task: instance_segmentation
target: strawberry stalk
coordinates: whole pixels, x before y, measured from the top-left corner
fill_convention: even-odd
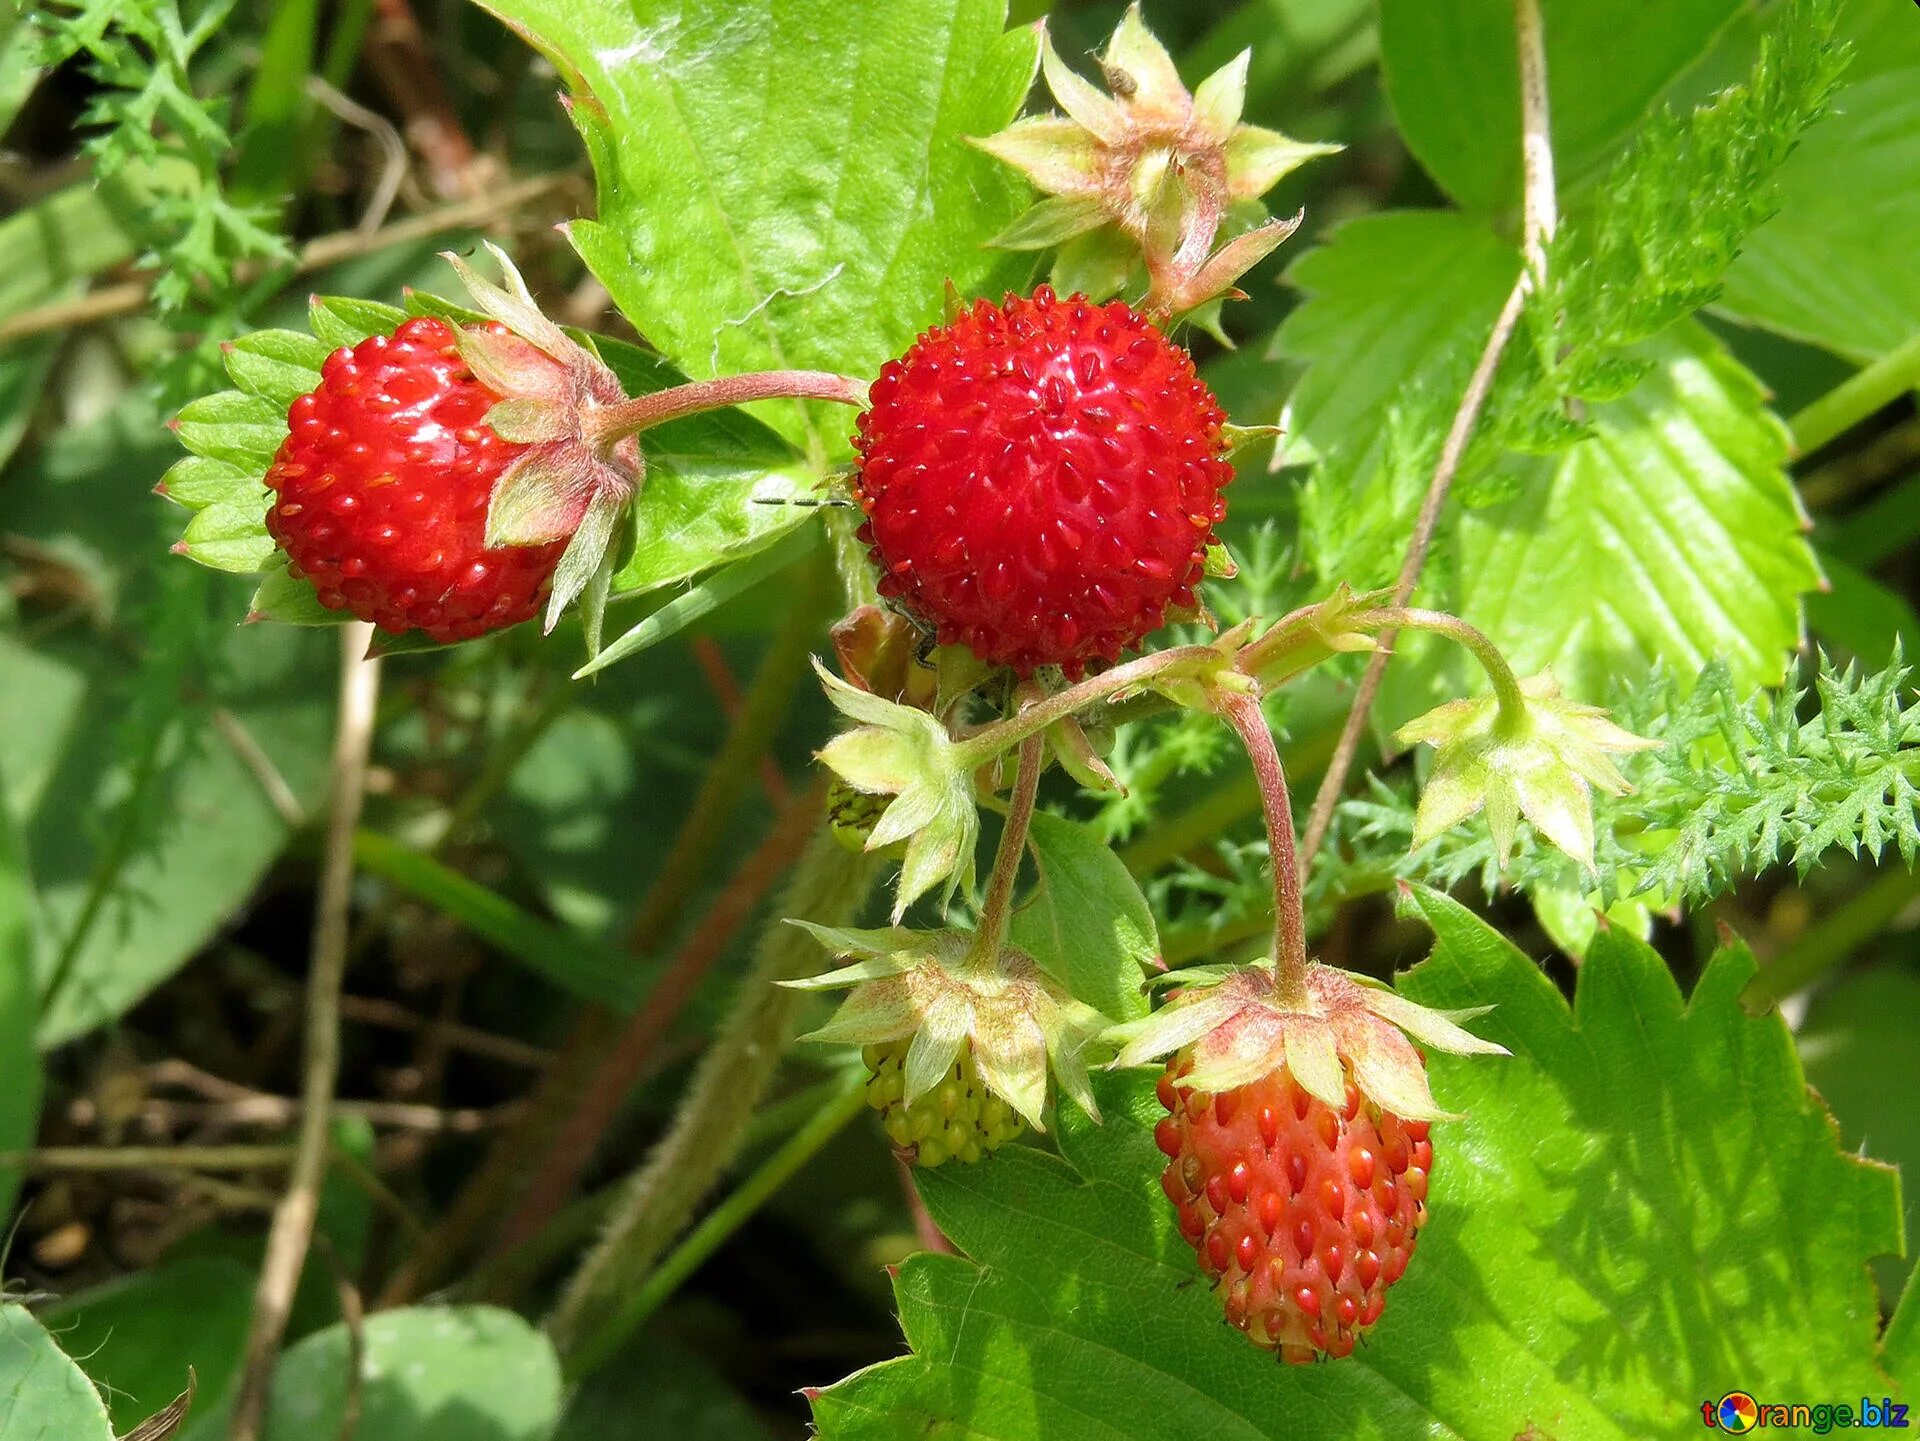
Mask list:
[[[1044,739],[1038,732],[1023,739],[1018,752],[1014,784],[1008,810],[982,906],[970,963],[990,968],[996,961],[1010,920],[1014,890],[1037,797],[1038,782],[1044,759]]]
[[[859,407],[867,405],[867,382],[830,372],[782,370],[721,377],[706,381],[693,382],[592,409],[583,419],[583,427],[594,441],[602,446],[676,419],[703,412],[771,399],[818,399]]]
[[[1272,734],[1257,696],[1240,691],[1219,692],[1218,706],[1246,748],[1260,792],[1265,823],[1268,832],[1274,901],[1273,953],[1277,971],[1276,997],[1282,1005],[1304,1007],[1308,1000],[1305,920],[1293,817],[1285,772]]]

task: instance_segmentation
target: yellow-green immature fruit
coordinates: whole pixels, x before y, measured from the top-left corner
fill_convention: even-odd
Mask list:
[[[835,840],[850,853],[861,854],[880,817],[892,800],[891,796],[864,793],[836,777],[827,790],[824,806],[829,828]]]
[[[1006,1101],[990,1092],[979,1075],[970,1046],[964,1046],[944,1077],[929,1091],[910,1104],[905,1101],[905,1061],[910,1039],[864,1047],[863,1056],[874,1075],[867,1085],[867,1103],[880,1113],[883,1127],[897,1148],[915,1165],[932,1168],[950,1160],[971,1164],[1023,1133],[1026,1124]]]

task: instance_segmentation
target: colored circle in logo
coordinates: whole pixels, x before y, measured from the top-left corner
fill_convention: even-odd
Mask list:
[[[1743,1434],[1753,1430],[1758,1424],[1758,1405],[1751,1396],[1742,1392],[1732,1392],[1721,1398],[1717,1408],[1717,1420],[1721,1429],[1734,1434]]]

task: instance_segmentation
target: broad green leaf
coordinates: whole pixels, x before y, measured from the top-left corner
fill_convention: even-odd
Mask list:
[[[19,1441],[114,1441],[114,1433],[99,1392],[38,1321],[23,1306],[0,1303],[0,1436]]]
[[[1039,886],[1014,917],[1010,938],[1080,1000],[1119,1020],[1145,1013],[1147,1003],[1142,984],[1146,971],[1159,959],[1159,943],[1151,908],[1132,875],[1115,852],[1086,825],[1040,811],[1033,816],[1030,839],[1039,871]]]
[[[1008,170],[964,142],[1003,129],[1017,112],[1034,74],[1037,49],[1032,29],[1003,35],[1003,0],[897,0],[880,7],[851,7],[828,0],[756,0],[716,7],[696,0],[488,0],[488,7],[552,59],[573,92],[571,110],[599,179],[599,217],[571,227],[577,248],[642,334],[692,377],[796,366],[869,376],[939,315],[944,281],[971,295],[1020,282],[1028,262],[981,248],[1022,210],[1026,196]],[[846,454],[850,418],[838,407],[818,406],[803,423],[789,406],[769,411],[781,429],[829,459]]]
[[[1383,414],[1401,387],[1423,372],[1443,368],[1445,359],[1480,347],[1519,271],[1518,253],[1499,241],[1485,221],[1453,212],[1399,211],[1369,215],[1338,226],[1328,243],[1303,253],[1286,271],[1286,280],[1309,298],[1288,316],[1274,340],[1278,353],[1313,363],[1290,396],[1280,420],[1286,434],[1279,443],[1282,464],[1299,464],[1321,455],[1341,457],[1342,469],[1365,472],[1385,449]]]
[[[1551,666],[1571,695],[1599,696],[1615,678],[1640,678],[1659,660],[1683,675],[1721,658],[1740,688],[1777,684],[1800,637],[1799,596],[1820,583],[1798,500],[1783,469],[1787,451],[1783,427],[1764,410],[1760,384],[1700,329],[1688,323],[1636,352],[1658,363],[1657,373],[1623,400],[1593,409],[1593,436],[1564,453],[1551,480],[1506,503],[1464,513],[1458,540],[1460,613],[1493,636],[1522,675]]]
[[[1787,451],[1781,426],[1765,411],[1758,382],[1693,325],[1682,325],[1628,354],[1654,366],[1650,376],[1622,399],[1590,408],[1591,434],[1550,456],[1514,456],[1499,462],[1509,498],[1474,508],[1456,498],[1457,526],[1443,532],[1425,582],[1431,597],[1489,632],[1524,674],[1551,665],[1571,696],[1600,697],[1612,676],[1638,677],[1659,661],[1686,675],[1723,656],[1741,687],[1777,682],[1799,635],[1798,596],[1819,582],[1797,500],[1782,467]],[[1327,458],[1302,493],[1306,549],[1323,576],[1361,586],[1389,583],[1396,572],[1445,427],[1517,265],[1513,252],[1485,226],[1465,217],[1393,212],[1348,225],[1294,268],[1309,297],[1278,333],[1278,348],[1311,364],[1287,408],[1288,445]],[[1397,715],[1446,697],[1428,694],[1431,671],[1395,668],[1390,707]],[[1431,648],[1408,645],[1409,656],[1431,655]]]
[[[352,1432],[355,1441],[546,1441],[558,1421],[562,1398],[558,1361],[544,1336],[515,1314],[487,1306],[405,1308],[378,1313],[365,1320],[360,1368],[359,1420]],[[262,1441],[315,1441],[342,1436],[346,1413],[349,1340],[345,1327],[336,1325],[306,1338],[288,1350],[275,1367]],[[214,1441],[225,1434],[225,1408],[196,1409],[183,1441]]]
[[[85,1358],[88,1372],[107,1397],[116,1429],[123,1433],[160,1410],[187,1388],[189,1367],[196,1376],[195,1412],[220,1404],[236,1376],[249,1325],[253,1295],[253,1274],[238,1262],[224,1258],[198,1257],[167,1263],[94,1288],[49,1307],[42,1318],[68,1351]]]
[[[1517,205],[1520,192],[1520,100],[1512,0],[1381,0],[1381,53],[1389,97],[1407,145],[1432,176],[1467,209],[1495,213]],[[1672,80],[1703,55],[1718,32],[1743,9],[1742,0],[1663,0],[1657,4],[1600,4],[1590,0],[1542,0],[1553,146],[1562,189],[1573,189],[1614,150]]]
[[[1901,1243],[1897,1181],[1888,1169],[1841,1152],[1823,1107],[1808,1091],[1783,1022],[1746,1017],[1736,999],[1755,963],[1740,946],[1718,953],[1685,1003],[1662,960],[1640,941],[1602,934],[1583,965],[1572,1009],[1531,961],[1466,911],[1430,891],[1413,900],[1439,938],[1432,958],[1404,979],[1406,992],[1428,1006],[1495,1006],[1473,1028],[1513,1050],[1511,1059],[1432,1057],[1436,1097],[1468,1118],[1436,1128],[1429,1224],[1369,1343],[1346,1361],[1282,1367],[1224,1324],[1160,1190],[1153,1077],[1143,1072],[1102,1078],[1103,1128],[1063,1110],[1060,1141],[1066,1165],[1029,1148],[1010,1148],[983,1165],[924,1173],[917,1181],[935,1219],[965,1255],[912,1258],[895,1284],[911,1355],[861,1372],[817,1396],[814,1419],[826,1441],[941,1436],[1057,1441],[1185,1436],[1391,1441],[1419,1435],[1497,1441],[1533,1434],[1590,1441],[1644,1441],[1697,1429],[1702,1402],[1739,1387],[1814,1398],[1879,1396],[1893,1390],[1876,1364],[1877,1305],[1863,1263]]]
[[[335,637],[235,625],[247,602],[245,584],[164,558],[170,508],[142,495],[167,460],[163,433],[150,413],[131,404],[115,420],[61,433],[8,475],[8,528],[64,565],[76,598],[64,608],[23,604],[18,624],[0,625],[0,733],[7,735],[6,799],[21,826],[39,897],[39,979],[45,995],[39,1041],[48,1047],[111,1019],[175,970],[234,914],[290,835],[274,794],[282,785],[309,812],[321,798],[332,712]],[[103,505],[103,486],[119,498]]]
[[[1754,233],[1729,272],[1719,306],[1727,313],[1865,362],[1920,332],[1920,273],[1907,246],[1887,244],[1887,237],[1920,234],[1920,93],[1920,58],[1911,66],[1843,85],[1827,117],[1812,127],[1780,175],[1782,202],[1778,215]],[[1907,27],[1920,31],[1920,16],[1902,5]]]
[[[1883,966],[1849,975],[1817,994],[1798,1032],[1798,1046],[1809,1081],[1834,1111],[1844,1145],[1900,1166],[1907,1185],[1907,1217],[1909,1238],[1920,1238],[1920,1111],[1910,1101],[1920,1093],[1920,1050],[1907,1043],[1914,1017],[1920,1015],[1920,978],[1893,966]],[[1895,1298],[1912,1269],[1910,1259],[1883,1256],[1875,1269],[1886,1298]]]
[[[34,1041],[38,1020],[32,888],[23,842],[7,804],[4,783],[0,783],[0,1150],[21,1150],[31,1147],[37,1134],[43,1083],[42,1069]],[[21,1175],[15,1168],[0,1166],[0,1225],[11,1215]]]

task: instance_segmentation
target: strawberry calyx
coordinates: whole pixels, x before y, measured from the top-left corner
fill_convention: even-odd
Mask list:
[[[887,1097],[909,1112],[953,1074],[977,1078],[983,1091],[1005,1103],[1026,1125],[1043,1132],[1049,1069],[1065,1093],[1097,1119],[1083,1053],[1105,1025],[1098,1012],[1068,995],[1026,952],[1004,944],[984,953],[975,935],[957,930],[921,931],[898,927],[867,930],[794,922],[850,964],[819,976],[782,983],[796,989],[852,989],[828,1022],[802,1039],[817,1042],[888,1048],[905,1043],[900,1062],[900,1095]]]
[[[644,482],[644,462],[635,435],[607,436],[595,423],[595,413],[626,401],[625,391],[607,364],[541,312],[512,261],[497,246],[487,245],[506,281],[504,287],[484,278],[456,254],[445,254],[481,311],[506,330],[473,326],[460,332],[460,353],[477,378],[500,397],[485,419],[501,438],[527,447],[495,484],[487,514],[487,546],[538,546],[566,540],[542,621],[549,633],[569,605],[582,598],[589,652],[598,652],[601,619],[617,557],[616,523]]]
[[[1461,1026],[1488,1008],[1444,1011],[1424,1007],[1366,978],[1312,961],[1304,971],[1304,994],[1292,999],[1275,962],[1265,960],[1244,967],[1178,973],[1179,988],[1157,1013],[1114,1034],[1125,1042],[1113,1063],[1117,1068],[1143,1065],[1178,1051],[1192,1059],[1183,1084],[1208,1092],[1230,1091],[1285,1067],[1307,1094],[1330,1107],[1344,1107],[1348,1076],[1364,1098],[1406,1121],[1459,1120],[1436,1104],[1427,1081],[1425,1062],[1413,1043],[1454,1054],[1508,1055],[1504,1047],[1476,1036]]]
[[[1105,92],[1067,67],[1042,25],[1042,70],[1062,115],[1032,116],[972,143],[1022,172],[1046,196],[991,242],[1009,250],[1061,246],[1061,262],[1075,273],[1125,275],[1143,259],[1151,282],[1145,307],[1162,316],[1186,312],[1233,294],[1237,279],[1292,234],[1301,218],[1270,219],[1258,199],[1291,170],[1341,147],[1297,141],[1272,130],[1241,123],[1250,54],[1244,51],[1189,92],[1168,52],[1144,24],[1137,3],[1129,8],[1100,59]],[[1238,232],[1215,247],[1223,228]]]

